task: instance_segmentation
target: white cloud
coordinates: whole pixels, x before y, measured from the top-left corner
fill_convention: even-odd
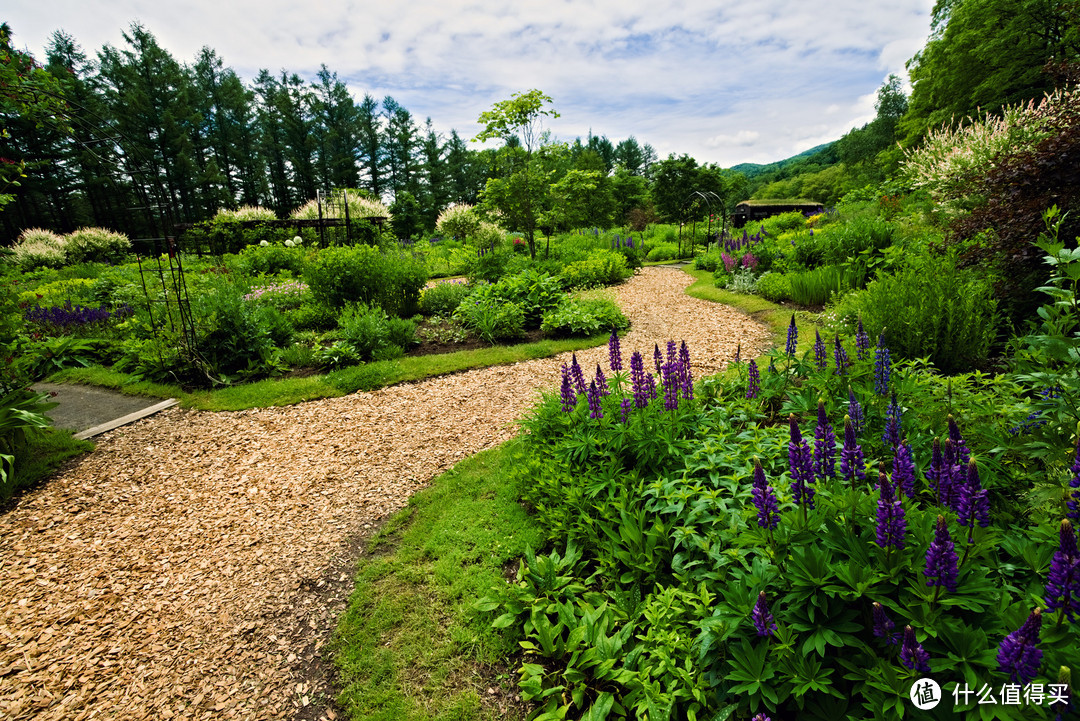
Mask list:
[[[661,153],[688,153],[703,161],[729,165],[751,159],[775,160],[805,149],[820,138],[830,140],[871,118],[874,93],[889,73],[903,74],[903,63],[925,42],[933,0],[911,0],[869,5],[862,0],[761,0],[755,3],[708,0],[676,0],[659,9],[647,0],[525,0],[511,5],[500,0],[382,2],[325,0],[297,3],[292,0],[246,0],[163,3],[153,0],[42,0],[6,10],[17,40],[41,57],[49,33],[63,26],[91,56],[106,42],[122,47],[121,32],[138,18],[179,61],[190,62],[202,46],[209,46],[245,79],[251,80],[260,68],[312,76],[323,63],[348,82],[355,95],[392,95],[421,121],[430,116],[438,129],[473,136],[478,114],[514,92],[536,87],[551,95],[563,116],[550,126],[567,140],[592,130],[617,141],[632,134]]]

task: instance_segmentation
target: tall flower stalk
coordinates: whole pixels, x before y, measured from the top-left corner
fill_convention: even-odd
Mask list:
[[[819,371],[824,371],[827,366],[827,354],[825,345],[821,337],[819,332],[815,330],[816,339],[813,348],[815,363]]]
[[[755,399],[760,391],[760,375],[756,361],[757,360],[751,359],[748,364],[748,381],[746,394],[746,398],[750,400]]]
[[[874,371],[875,391],[878,395],[885,396],[889,395],[889,385],[891,373],[891,361],[889,349],[884,344],[884,337],[882,333],[879,337],[877,345],[874,352],[875,358],[875,367]]]
[[[795,415],[791,414],[789,418],[789,466],[792,479],[791,490],[794,502],[802,508],[803,517],[805,521],[808,509],[812,510],[814,506],[814,474],[813,461],[810,449],[803,439]]]
[[[835,434],[826,414],[823,400],[819,399],[817,417],[817,423],[815,427],[814,468],[815,479],[819,482],[823,482],[827,479],[836,477],[835,459],[836,451],[836,439]]]
[[[917,642],[914,629],[909,625],[904,628],[904,635],[903,642],[900,653],[900,660],[903,665],[910,670],[915,670],[921,673],[930,673],[929,660],[929,655],[921,645]]]
[[[779,510],[778,501],[774,491],[768,483],[762,466],[759,460],[755,457],[752,487],[752,499],[757,511],[758,525],[771,533],[777,527],[779,520]]]
[[[771,637],[778,628],[773,616],[768,607],[765,592],[761,591],[751,613],[751,619],[756,631],[757,635],[761,637]]]
[[[936,587],[933,599],[935,603],[942,586],[951,593],[957,592],[958,558],[944,516],[938,514],[936,522],[934,539],[929,546],[926,555],[923,574],[927,577],[926,585],[932,587]]]
[[[860,361],[865,359],[869,356],[870,340],[864,328],[861,316],[858,320],[857,330],[855,336],[855,342],[857,358]]]
[[[1068,513],[1065,515],[1074,522],[1080,523],[1080,424],[1078,424],[1077,433],[1077,441],[1074,462],[1070,469],[1073,474],[1073,478],[1069,481],[1069,486],[1072,490],[1069,496],[1067,503]]]
[[[1036,608],[1021,627],[1007,636],[999,645],[997,659],[1000,671],[1009,677],[1010,681],[1023,685],[1030,683],[1037,676],[1043,653],[1037,648],[1041,627],[1041,610]]]
[[[846,416],[845,421],[844,441],[840,457],[840,472],[843,479],[853,484],[856,479],[860,481],[865,480],[865,465],[863,452],[857,440],[852,419]]]
[[[893,547],[899,550],[904,549],[906,526],[906,516],[900,501],[896,498],[891,484],[884,473],[879,473],[878,485],[879,489],[879,496],[876,520],[876,541],[880,548],[886,549],[887,557]]]
[[[836,374],[841,375],[846,375],[849,364],[849,360],[846,352],[842,345],[841,340],[838,334],[835,339],[834,352],[834,360],[836,367]]]
[[[788,327],[785,348],[785,354],[790,357],[794,357],[797,349],[798,335],[798,330],[794,313],[793,313]]]
[[[1080,553],[1073,527],[1068,519],[1063,519],[1060,524],[1059,545],[1051,561],[1045,592],[1045,601],[1049,610],[1060,610],[1057,624],[1059,627],[1066,616],[1071,624],[1080,612]]]

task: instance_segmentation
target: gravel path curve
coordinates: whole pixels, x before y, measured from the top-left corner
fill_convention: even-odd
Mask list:
[[[354,539],[457,461],[513,437],[516,419],[536,401],[538,389],[557,390],[560,364],[570,359],[562,356],[473,371],[288,407],[217,413],[172,409],[100,437],[96,449],[29,494],[0,517],[0,718],[78,721],[82,719],[334,719],[324,687],[310,681],[311,670],[351,587],[351,564],[359,552]],[[683,295],[692,278],[675,268],[647,268],[613,292],[634,325],[622,343],[624,358],[672,339],[688,341],[696,378],[723,368],[741,342],[745,358],[768,344],[767,329],[732,309]],[[606,347],[577,353],[585,371],[606,360]]]

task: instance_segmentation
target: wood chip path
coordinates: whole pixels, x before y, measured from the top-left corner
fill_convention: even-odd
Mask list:
[[[0,517],[0,718],[78,721],[85,719],[330,719],[341,717],[327,697],[333,690],[311,674],[351,587],[352,564],[360,551],[355,538],[460,459],[513,437],[516,419],[537,400],[539,389],[557,390],[560,365],[568,355],[467,372],[290,407],[216,413],[172,409],[99,437],[97,448],[30,493]],[[633,350],[649,351],[671,339],[688,341],[697,378],[724,367],[741,341],[745,356],[769,343],[766,329],[730,308],[683,295],[692,277],[672,268],[647,268],[614,292],[634,326],[622,343],[625,363]],[[577,353],[586,371],[606,361],[606,346]]]

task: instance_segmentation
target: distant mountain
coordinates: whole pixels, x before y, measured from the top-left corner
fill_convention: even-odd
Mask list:
[[[768,164],[744,163],[732,166],[731,170],[743,173],[749,180],[758,176],[770,173],[779,173],[783,175],[783,171],[794,165],[802,165],[809,161],[816,160],[825,165],[831,164],[835,161],[831,156],[832,147],[836,141],[822,144],[789,158]],[[813,156],[822,155],[820,159]]]

